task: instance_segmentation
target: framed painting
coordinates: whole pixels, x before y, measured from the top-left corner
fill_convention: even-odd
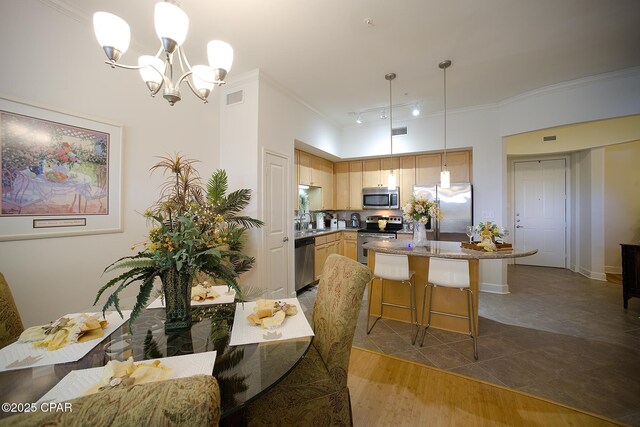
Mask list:
[[[122,231],[121,211],[122,127],[108,122],[66,113],[10,99],[6,97],[0,97],[0,156],[2,184],[0,188],[0,241],[55,237],[85,234],[113,233]]]

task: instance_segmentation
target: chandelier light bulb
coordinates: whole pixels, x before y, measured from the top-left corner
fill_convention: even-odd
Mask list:
[[[192,79],[193,83],[197,90],[205,90],[210,91],[214,89],[215,83],[215,78],[214,71],[211,67],[204,65],[196,65],[192,67]]]
[[[216,73],[216,80],[220,82],[223,81],[226,75],[231,69],[233,63],[234,55],[233,48],[227,43],[221,40],[212,40],[207,45],[207,53],[209,65]]]
[[[160,2],[155,5],[154,21],[156,33],[162,42],[165,49],[168,53],[172,53],[175,49],[183,44],[187,35],[189,24],[189,19],[185,12],[176,5],[166,2]]]
[[[162,85],[166,64],[161,60],[155,56],[147,55],[143,55],[138,58],[138,64],[141,68],[139,70],[141,76],[144,82],[148,85],[151,83],[158,85]]]
[[[117,61],[121,55],[127,51],[130,43],[130,27],[124,20],[116,15],[106,12],[96,12],[93,16],[94,31],[99,44],[102,46],[110,60]],[[109,50],[117,50],[116,54],[110,54]]]

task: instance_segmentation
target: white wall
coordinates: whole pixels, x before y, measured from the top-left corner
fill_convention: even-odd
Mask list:
[[[129,249],[132,244],[143,241],[146,234],[146,224],[140,213],[150,206],[156,198],[162,177],[157,173],[150,177],[149,169],[156,161],[155,156],[178,151],[202,161],[198,171],[206,178],[218,165],[218,103],[215,98],[205,106],[185,88],[182,101],[171,108],[162,98],[151,99],[137,72],[110,68],[103,63],[105,56],[95,39],[89,17],[71,18],[35,0],[2,1],[0,17],[0,38],[6,41],[0,81],[0,93],[75,114],[97,117],[124,125],[123,150],[123,213],[124,233],[21,241],[0,243],[0,268],[10,285],[25,325],[29,326],[47,322],[63,314],[90,307],[97,291],[111,276],[100,276],[104,268],[117,258],[131,253]],[[128,51],[122,61],[132,64],[140,53]]]
[[[248,213],[262,219],[266,218],[263,209],[263,155],[266,150],[277,153],[289,158],[290,186],[283,189],[288,195],[293,194],[294,141],[299,141],[318,148],[333,155],[339,150],[341,135],[338,127],[291,94],[263,72],[256,70],[230,80],[223,90],[221,102],[221,167],[227,169],[231,176],[242,176],[241,180],[234,181],[240,186],[253,189],[256,196]],[[260,265],[265,240],[261,232],[256,230],[251,237],[254,254],[258,259],[255,270],[242,280],[253,286],[265,288],[279,288],[275,284],[263,283],[264,275]],[[289,288],[285,293],[290,294],[294,292],[294,239],[290,235],[289,244]],[[224,100],[227,94],[241,89],[245,91],[245,100],[243,104],[226,107]],[[288,222],[293,233],[293,217],[294,209],[292,197],[287,197]]]

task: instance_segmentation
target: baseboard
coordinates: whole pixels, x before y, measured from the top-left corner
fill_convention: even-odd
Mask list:
[[[480,283],[479,288],[480,291],[483,292],[499,294],[508,294],[510,293],[508,284],[503,284],[503,285],[491,283]]]
[[[622,267],[620,266],[605,266],[605,273],[608,274],[622,274]]]
[[[581,267],[582,268],[579,268],[577,272],[588,278],[595,280],[604,281],[606,281],[606,274],[604,273],[599,273],[591,271]]]

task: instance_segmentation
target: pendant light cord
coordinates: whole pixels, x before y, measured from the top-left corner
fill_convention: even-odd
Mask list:
[[[447,169],[447,163],[446,158],[447,150],[446,152],[447,132],[447,97],[446,86],[447,88],[446,81],[446,71],[447,67],[445,67],[444,69],[443,67],[444,73],[444,159],[443,157],[444,168],[445,172]]]
[[[394,172],[393,166],[393,162],[392,160],[393,154],[393,138],[392,119],[393,115],[392,110],[392,79],[389,79],[389,88],[390,110],[390,115],[389,113],[390,119],[390,168],[392,176]]]

